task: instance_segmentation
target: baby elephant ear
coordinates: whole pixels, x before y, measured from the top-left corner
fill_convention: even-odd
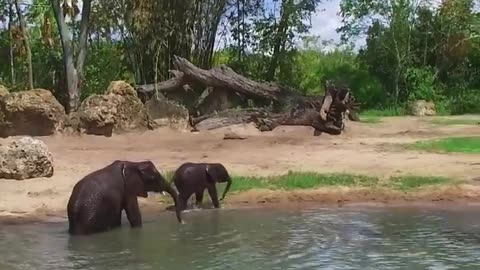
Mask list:
[[[206,167],[206,172],[207,180],[211,183],[215,183],[217,179],[217,176],[216,167],[211,165],[212,164],[207,164]]]
[[[141,175],[148,178],[152,178],[156,177],[159,173],[153,163],[149,162],[143,162],[138,165],[138,170],[140,171]]]
[[[128,166],[124,164],[121,169],[122,169],[122,175],[125,185],[127,194],[131,194],[136,196],[147,197],[148,195],[145,190],[144,181],[142,176],[139,172],[140,168],[138,165],[130,165]]]

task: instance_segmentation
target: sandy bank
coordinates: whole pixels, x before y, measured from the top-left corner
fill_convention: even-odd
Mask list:
[[[475,179],[480,179],[480,156],[469,154],[446,154],[401,150],[393,146],[418,140],[451,136],[480,135],[480,125],[459,125],[455,126],[435,125],[424,118],[403,117],[386,119],[377,124],[349,123],[345,135],[312,137],[313,131],[310,127],[280,127],[271,132],[260,133],[247,125],[236,130],[247,135],[246,140],[223,140],[224,131],[194,133],[173,131],[166,129],[118,135],[108,138],[96,136],[64,136],[36,137],[46,143],[53,155],[55,170],[53,177],[20,181],[0,179],[0,215],[3,221],[8,223],[65,218],[67,203],[73,187],[83,176],[108,164],[117,159],[132,160],[152,160],[161,172],[173,170],[185,161],[212,162],[222,162],[233,175],[279,175],[291,170],[325,173],[340,172],[375,176],[383,178],[394,175],[442,176],[465,181],[466,185],[444,188],[433,187],[407,194],[397,191],[342,188],[295,191],[267,191],[255,190],[227,196],[225,207],[259,206],[263,205],[286,207],[292,203],[299,204],[316,203],[341,205],[368,202],[374,203],[425,202],[475,202],[480,200],[480,192]],[[163,211],[167,205],[159,203],[160,194],[141,201],[143,211]],[[6,143],[9,139],[0,139],[0,143]],[[204,201],[210,201],[207,195]]]

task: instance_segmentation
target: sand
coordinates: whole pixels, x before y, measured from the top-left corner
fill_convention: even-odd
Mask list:
[[[255,175],[276,175],[285,173],[289,170],[306,170],[326,173],[341,172],[371,175],[381,177],[410,174],[428,176],[442,176],[468,181],[464,184],[446,189],[433,188],[409,194],[384,190],[351,189],[339,187],[335,188],[297,191],[269,191],[255,190],[227,196],[224,207],[247,204],[286,204],[306,202],[339,203],[377,202],[384,203],[418,201],[452,201],[469,202],[480,201],[480,159],[480,155],[431,153],[400,149],[399,145],[425,139],[458,136],[480,135],[480,125],[436,125],[431,123],[432,117],[392,117],[375,124],[349,122],[346,132],[339,136],[322,135],[313,137],[313,129],[309,127],[280,127],[271,132],[259,132],[250,125],[237,126],[213,131],[196,133],[176,131],[165,128],[151,131],[115,135],[109,138],[89,135],[75,136],[58,135],[38,138],[46,143],[54,158],[55,174],[50,178],[39,178],[20,181],[0,179],[0,216],[11,223],[20,218],[34,220],[66,217],[66,205],[75,183],[88,173],[101,168],[116,160],[152,160],[161,172],[173,170],[185,161],[202,162],[222,162],[232,174]],[[159,203],[160,195],[156,195],[140,200],[143,211],[156,211],[165,209],[167,205]],[[229,129],[246,136],[245,140],[223,140],[224,135]],[[2,145],[13,138],[0,139]],[[208,195],[204,201],[210,201]]]

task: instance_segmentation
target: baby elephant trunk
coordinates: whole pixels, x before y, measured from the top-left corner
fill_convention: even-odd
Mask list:
[[[179,223],[184,223],[181,217],[181,211],[179,202],[178,193],[170,186],[169,186],[164,190],[171,195],[174,201],[175,207],[176,216]]]
[[[229,176],[227,180],[227,185],[220,200],[223,200],[225,197],[231,186],[232,182],[231,178]]]

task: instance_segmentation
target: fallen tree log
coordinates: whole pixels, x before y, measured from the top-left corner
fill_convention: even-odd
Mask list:
[[[342,119],[339,121],[332,121],[328,118],[326,122],[320,118],[318,110],[315,108],[308,108],[300,107],[288,113],[275,113],[268,109],[260,108],[236,109],[226,110],[221,112],[208,115],[204,115],[199,117],[191,117],[190,122],[195,131],[210,130],[232,125],[241,124],[254,123],[257,128],[261,131],[270,131],[277,127],[282,125],[303,126],[311,126],[318,132],[322,132],[334,135],[340,134],[344,128]]]
[[[272,104],[271,109],[259,109],[227,110],[219,113],[209,114],[198,117],[191,117],[190,123],[196,130],[207,130],[240,123],[254,122],[261,131],[271,130],[279,125],[299,125],[312,126],[318,131],[333,134],[340,134],[344,127],[343,118],[353,111],[357,110],[359,105],[347,87],[339,88],[327,81],[325,86],[326,92],[325,96],[304,96],[293,90],[275,83],[265,83],[253,81],[237,73],[227,66],[216,67],[209,70],[205,70],[197,67],[184,58],[174,56],[174,65],[177,70],[171,72],[174,76],[172,79],[152,85],[143,85],[137,86],[137,92],[148,93],[157,90],[161,92],[170,91],[183,87],[187,84],[200,85],[204,88],[219,89],[235,92],[256,100],[260,100],[265,104]]]

